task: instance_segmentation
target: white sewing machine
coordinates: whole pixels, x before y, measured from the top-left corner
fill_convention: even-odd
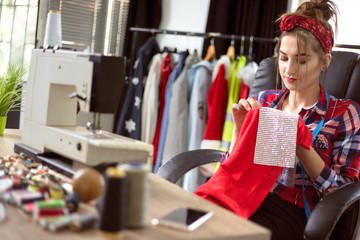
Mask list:
[[[115,113],[120,99],[124,78],[125,65],[124,58],[112,56],[106,56],[73,51],[33,49],[28,81],[26,87],[25,110],[22,139],[22,143],[41,152],[53,152],[70,159],[92,166],[107,162],[141,162],[149,164],[152,160],[153,146],[146,143],[103,131],[94,126],[99,125],[96,119],[97,113]],[[77,112],[79,104],[81,111],[94,113],[94,122],[86,127],[76,126]]]

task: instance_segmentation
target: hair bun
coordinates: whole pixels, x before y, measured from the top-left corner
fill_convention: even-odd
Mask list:
[[[303,3],[298,7],[294,14],[301,15],[318,20],[319,21],[330,26],[328,22],[332,19],[335,24],[336,29],[337,27],[337,15],[338,9],[336,5],[333,1],[329,0],[311,0]]]

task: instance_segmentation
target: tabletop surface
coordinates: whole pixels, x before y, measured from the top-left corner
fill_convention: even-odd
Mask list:
[[[178,186],[167,181],[153,174],[150,174],[150,198],[148,208],[148,225],[142,228],[125,230],[122,239],[208,239],[247,239],[251,240],[262,239],[270,239],[270,232],[264,228],[250,221],[246,220],[227,210],[184,190]],[[16,239],[71,239],[75,240],[80,239],[105,239],[96,228],[79,232],[68,230],[60,231],[55,233],[44,230],[29,216],[13,206],[6,206],[6,212],[8,219],[4,222],[0,223],[0,239]],[[160,217],[180,206],[186,206],[215,212],[213,216],[201,226],[192,232],[187,232],[168,228],[160,226],[155,226],[151,224],[151,219]],[[14,143],[21,141],[21,130],[6,129],[4,135],[0,137],[0,156],[5,156],[13,154]],[[87,205],[83,204],[82,207],[91,211],[95,209],[92,205]]]

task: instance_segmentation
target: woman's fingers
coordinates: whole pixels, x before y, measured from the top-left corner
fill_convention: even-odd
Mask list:
[[[255,100],[252,98],[248,98],[247,101],[247,103],[248,101],[253,109],[258,108],[262,107],[261,106],[259,101]]]
[[[233,139],[236,139],[242,127],[243,123],[248,111],[254,108],[260,108],[260,103],[252,98],[247,98],[249,99],[240,99],[238,103],[233,103],[232,106],[232,114],[234,126],[233,133]]]
[[[259,101],[255,100],[252,98],[248,98],[246,99],[240,99],[238,104],[240,108],[243,108],[247,110],[248,111],[255,108],[260,108],[260,104]]]
[[[234,112],[235,111],[242,110],[242,109],[239,104],[235,103],[233,103],[232,106],[232,111]]]
[[[245,100],[247,99],[240,99],[238,104],[240,107],[240,108],[244,109],[249,110],[251,109],[251,105],[249,104],[250,103]]]

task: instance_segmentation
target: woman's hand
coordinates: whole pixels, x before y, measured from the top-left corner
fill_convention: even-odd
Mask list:
[[[261,107],[259,101],[255,100],[254,99],[249,97],[250,98],[244,99],[240,99],[238,103],[236,104],[237,103],[232,104],[232,115],[234,124],[234,128],[233,132],[232,141],[230,148],[230,153],[237,138],[245,118],[248,111],[252,109],[259,108]]]
[[[261,107],[259,101],[255,100],[254,99],[249,97],[250,98],[244,99],[240,99],[238,103],[236,104],[235,102],[232,106],[232,113],[234,125],[234,130],[236,130],[238,134],[242,126],[242,124],[245,118],[248,111],[252,109],[259,108]]]

